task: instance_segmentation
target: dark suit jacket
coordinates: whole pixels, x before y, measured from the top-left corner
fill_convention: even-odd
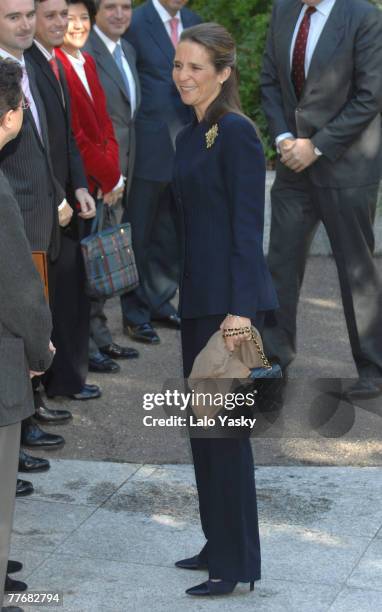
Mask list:
[[[51,329],[51,319],[49,309],[44,297],[41,281],[32,261],[29,244],[25,232],[22,216],[9,184],[2,171],[0,171],[0,342],[0,427],[15,423],[30,415],[33,411],[33,400],[29,374],[29,369],[40,371],[47,369],[53,357],[48,349]]]
[[[284,132],[291,132],[298,137],[310,138],[323,154],[306,172],[315,186],[350,187],[371,184],[379,181],[382,159],[380,114],[382,109],[382,13],[365,0],[336,0],[313,55],[304,90],[301,98],[298,102],[291,79],[290,49],[293,33],[301,7],[301,0],[275,0],[261,78],[264,111],[267,116],[272,138]],[[292,181],[296,175],[280,163],[277,168],[280,176]]]
[[[10,183],[14,194],[21,210],[28,239],[33,250],[41,250],[49,252],[51,260],[55,260],[59,254],[60,235],[58,221],[58,207],[64,198],[65,193],[55,178],[50,157],[48,133],[44,106],[37,89],[33,68],[26,59],[26,65],[32,94],[38,110],[42,132],[42,142],[35,125],[30,109],[24,112],[24,121],[18,137],[6,145],[0,153],[0,164],[3,171]]]
[[[71,200],[75,189],[88,186],[81,157],[75,142],[71,127],[71,118],[70,101],[63,69],[58,60],[61,80],[61,88],[47,60],[35,44],[24,54],[35,69],[37,87],[43,101],[46,113],[53,171],[57,179],[67,194],[67,198]]]
[[[228,113],[218,121],[218,134],[211,148],[206,147],[206,133],[211,126],[204,121],[187,126],[178,136],[175,169],[174,190],[182,221],[183,262],[180,289],[180,313],[183,318],[195,318],[228,313],[254,318],[258,312],[275,309],[277,302],[272,282],[263,255],[263,237],[265,182],[265,161],[262,147],[254,128],[247,118],[233,113]]]
[[[86,59],[85,71],[92,97],[90,97],[67,57],[60,49],[56,49],[56,57],[61,60],[64,68],[70,95],[72,114],[72,129],[83,160],[89,186],[89,190],[93,193],[99,186],[104,193],[108,193],[116,186],[121,173],[119,165],[119,151],[111,120],[107,112],[105,95],[97,73],[95,62],[89,54],[83,53]]]
[[[122,49],[134,77],[137,97],[137,106],[133,117],[131,113],[131,109],[120,72],[116,63],[104,43],[95,31],[91,31],[85,50],[95,59],[98,74],[106,96],[108,114],[112,121],[119,148],[121,172],[128,178],[127,182],[129,186],[134,165],[135,149],[135,134],[134,121],[141,99],[139,80],[136,68],[136,56],[134,48],[125,40],[121,40]]]
[[[142,101],[136,122],[136,133],[137,143],[135,165],[135,175],[148,180],[169,182],[172,178],[175,138],[180,129],[191,120],[190,109],[183,104],[172,80],[172,70],[175,51],[165,27],[151,1],[151,0],[134,10],[131,24],[124,37],[133,45],[137,55],[137,66],[142,92]],[[182,9],[181,14],[184,29],[201,22],[200,17],[187,9]]]

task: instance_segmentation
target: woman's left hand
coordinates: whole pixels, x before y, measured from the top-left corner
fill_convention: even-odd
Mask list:
[[[228,314],[220,326],[224,338],[227,349],[231,352],[243,342],[251,339],[251,321],[249,318]]]

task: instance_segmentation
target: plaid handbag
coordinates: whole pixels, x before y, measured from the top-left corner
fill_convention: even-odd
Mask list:
[[[97,203],[97,214],[93,221],[89,236],[81,240],[81,247],[87,279],[87,293],[90,297],[99,298],[109,298],[126,293],[136,288],[139,284],[138,274],[132,244],[131,227],[129,223],[117,224],[115,212],[109,207],[104,207],[111,227],[102,230],[103,224],[104,205],[102,201]]]

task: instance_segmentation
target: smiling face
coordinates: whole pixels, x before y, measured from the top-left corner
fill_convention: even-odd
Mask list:
[[[230,77],[231,68],[224,68],[221,72],[217,72],[205,47],[197,43],[186,40],[178,44],[174,61],[173,75],[173,79],[182,99],[185,104],[193,106],[196,112],[198,119],[201,120],[210,104],[216,99],[220,92],[223,83]]]
[[[89,36],[91,29],[91,22],[89,12],[84,4],[80,3],[81,4],[70,4],[68,10],[68,28],[64,38],[64,47],[69,52],[75,52],[84,46]]]
[[[125,33],[130,24],[132,15],[132,0],[101,0],[101,2],[96,17],[96,23],[100,30],[113,41],[117,42],[121,36]]]
[[[36,32],[35,37],[50,53],[56,45],[58,47],[62,45],[67,28],[68,22],[68,8],[66,0],[45,0],[42,2],[38,2],[36,6]]]
[[[23,52],[32,45],[35,29],[35,20],[36,22],[34,0],[0,0],[0,47],[15,57],[21,59]]]

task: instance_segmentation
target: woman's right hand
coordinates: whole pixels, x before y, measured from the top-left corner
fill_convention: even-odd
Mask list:
[[[249,318],[236,315],[228,314],[223,321],[220,326],[227,349],[232,352],[243,342],[251,339],[251,321]]]

